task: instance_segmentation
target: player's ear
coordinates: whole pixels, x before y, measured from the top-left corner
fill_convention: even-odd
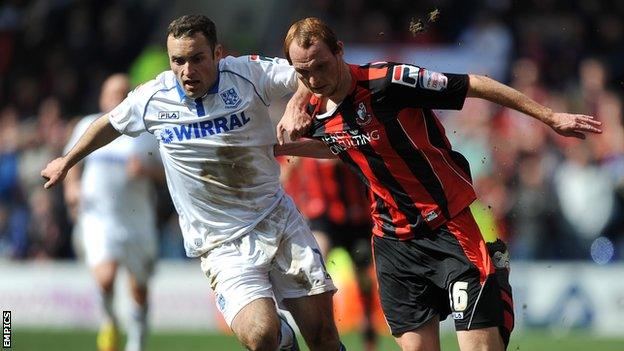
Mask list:
[[[337,41],[338,51],[336,54],[337,57],[338,55],[341,59],[344,53],[344,45],[342,41]]]
[[[214,60],[217,61],[221,59],[223,54],[223,49],[221,44],[216,44],[215,47],[213,54]]]

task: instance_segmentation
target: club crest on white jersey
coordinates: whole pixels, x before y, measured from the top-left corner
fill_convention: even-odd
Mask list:
[[[242,101],[239,97],[238,93],[234,87],[233,87],[219,93],[220,96],[226,108],[234,108],[238,107],[241,103]]]

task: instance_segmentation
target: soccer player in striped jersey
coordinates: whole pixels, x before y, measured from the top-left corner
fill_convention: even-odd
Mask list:
[[[476,198],[467,161],[461,154],[453,150],[433,109],[461,109],[466,97],[478,97],[520,111],[546,124],[561,135],[582,138],[588,133],[600,133],[600,123],[589,116],[553,112],[510,87],[481,75],[437,73],[411,64],[379,62],[361,66],[347,64],[343,59],[343,45],[327,25],[315,18],[306,18],[293,24],[285,37],[284,48],[286,57],[295,68],[300,79],[313,94],[306,109],[312,118],[309,136],[325,143],[325,150],[312,144],[277,147],[276,154],[317,157],[334,155],[349,165],[368,188],[374,225],[372,245],[383,311],[392,333],[403,350],[439,350],[439,321],[452,314],[461,350],[502,350],[506,348],[513,325],[513,307],[511,289],[508,284],[508,262],[505,246],[487,246],[468,207]],[[278,124],[278,133],[293,122],[288,120]]]

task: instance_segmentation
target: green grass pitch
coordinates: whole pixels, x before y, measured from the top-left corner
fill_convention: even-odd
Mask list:
[[[624,351],[624,337],[619,339],[599,338],[579,332],[574,332],[558,335],[542,332],[526,332],[513,335],[508,351]],[[72,351],[95,350],[95,331],[66,330],[18,330],[14,327],[12,339],[12,350],[21,351]],[[233,336],[221,334],[180,333],[156,333],[149,336],[147,351],[166,351],[174,350],[178,351],[193,350],[219,351],[244,350]],[[348,334],[341,337],[349,351],[359,351],[363,349],[359,334]],[[459,350],[454,335],[444,335],[442,342],[442,351]],[[399,350],[391,337],[385,336],[380,339],[379,351],[388,351]],[[305,346],[301,350],[308,350]]]

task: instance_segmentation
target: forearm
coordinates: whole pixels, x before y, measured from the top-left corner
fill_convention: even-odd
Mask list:
[[[519,91],[490,78],[484,76],[471,74],[469,77],[469,86],[467,96],[481,98],[518,111],[533,117],[548,125],[552,124],[553,111],[549,108],[538,103]]]
[[[66,168],[69,169],[92,152],[111,142],[121,135],[110,123],[108,118],[108,114],[106,114],[96,120],[90,125],[82,136],[70,151],[63,157],[66,162]]]
[[[282,117],[276,128],[277,139],[279,144],[284,144],[283,132],[287,132],[291,140],[295,140],[301,137],[306,132],[310,125],[312,118],[306,111],[306,107],[312,94],[299,79],[298,82],[298,88],[287,104],[286,108]]]
[[[324,143],[320,141],[310,139],[300,140],[283,144],[274,145],[274,150],[275,156],[294,156],[325,159],[332,159],[336,157]]]
[[[305,113],[306,107],[312,96],[312,92],[303,84],[301,80],[298,80],[298,86],[297,90],[293,95],[289,101],[288,106],[294,110],[301,111]]]

